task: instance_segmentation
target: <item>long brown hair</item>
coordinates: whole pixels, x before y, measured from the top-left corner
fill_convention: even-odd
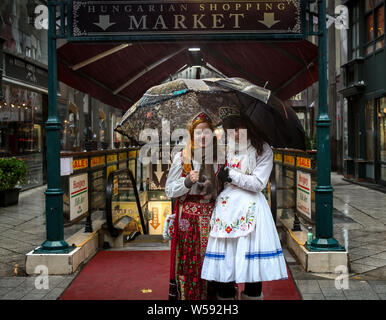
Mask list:
[[[252,124],[249,119],[242,115],[238,116],[234,115],[226,118],[223,120],[222,125],[224,130],[233,129],[241,129],[239,128],[247,129],[247,136],[251,143],[253,147],[257,150],[258,155],[262,155],[264,142],[269,142],[269,141],[265,134]]]
[[[183,152],[184,158],[183,170],[187,175],[192,169],[191,164],[191,160],[193,157],[193,153],[195,148],[194,141],[194,131],[199,124],[203,123],[207,123],[213,134],[215,127],[212,121],[206,113],[204,117],[198,117],[188,124],[188,130],[190,135],[190,139],[188,140]],[[217,155],[217,140],[215,135],[213,135],[213,145],[212,143],[213,151],[213,159],[215,162]]]

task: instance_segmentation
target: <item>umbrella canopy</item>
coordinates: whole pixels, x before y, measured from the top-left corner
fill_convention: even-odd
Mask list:
[[[271,95],[270,90],[255,85],[244,79],[238,78],[222,78],[220,79],[205,79],[201,80],[185,79],[178,79],[149,89],[140,100],[135,103],[126,113],[117,125],[115,130],[138,142],[146,142],[140,139],[140,132],[146,128],[161,129],[166,120],[170,122],[170,132],[180,128],[186,128],[187,123],[198,113],[204,111],[209,115],[216,124],[220,124],[218,108],[226,106],[237,107],[249,118],[253,125],[257,126],[267,137],[271,146],[305,149],[305,134],[300,122],[293,110],[287,107],[277,98]]]
[[[145,142],[140,137],[140,132],[147,128],[160,130],[169,128],[163,127],[165,121],[169,121],[170,133],[177,129],[185,129],[189,121],[200,112],[205,111],[212,119],[217,126],[220,122],[218,110],[221,106],[225,106],[240,107],[239,100],[234,90],[219,86],[215,82],[216,79],[209,80],[183,79],[178,79],[151,88],[145,93],[143,97],[132,106],[125,114],[122,119],[117,125],[115,130],[140,143]],[[261,100],[267,100],[269,96],[270,91],[262,88],[260,95]]]

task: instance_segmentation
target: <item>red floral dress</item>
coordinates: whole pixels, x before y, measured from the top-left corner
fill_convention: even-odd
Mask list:
[[[184,187],[184,180],[186,176],[182,169],[182,163],[178,164],[179,160],[176,157],[169,172],[165,190],[167,195],[170,197],[178,198],[173,212],[175,213],[174,228],[174,233],[171,248],[171,283],[175,281],[177,285],[178,299],[185,300],[203,300],[207,299],[207,284],[206,280],[201,279],[201,271],[209,236],[209,228],[211,216],[215,205],[215,201],[203,203],[203,196],[196,194],[191,190]],[[219,167],[217,166],[217,172]]]
[[[186,300],[203,300],[207,298],[207,290],[206,281],[201,279],[201,271],[208,239],[210,218],[215,204],[215,202],[205,203],[198,203],[199,196],[188,196],[182,204],[182,211],[179,219],[178,226],[177,260],[176,269],[177,280],[181,294],[181,299]]]

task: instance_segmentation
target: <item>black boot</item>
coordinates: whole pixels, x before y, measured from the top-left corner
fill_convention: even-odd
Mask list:
[[[254,283],[245,283],[245,288],[243,292],[241,294],[241,299],[244,300],[263,300],[262,286],[262,282],[258,282]]]
[[[235,282],[222,283],[218,282],[217,285],[217,292],[216,296],[217,300],[237,300],[238,295],[238,291],[236,287],[235,286]]]

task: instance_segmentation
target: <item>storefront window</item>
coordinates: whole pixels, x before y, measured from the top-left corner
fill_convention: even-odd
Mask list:
[[[68,115],[63,123],[62,142],[62,149],[69,151],[80,151],[79,142],[79,129],[78,131],[79,123],[79,119],[78,108],[74,104],[70,102],[68,109]]]
[[[374,39],[374,18],[373,14],[369,14],[366,18],[366,39],[368,43]]]
[[[374,105],[373,100],[369,100],[366,104],[365,117],[366,127],[366,159],[369,161],[374,161]]]
[[[26,184],[22,187],[26,188],[43,184],[43,131],[43,122],[42,95],[24,88],[6,84],[2,87],[3,91],[3,99],[0,103],[0,157],[9,157],[13,156],[22,159],[26,162],[28,170],[27,171]]]
[[[365,18],[366,24],[366,42],[367,44],[365,48],[366,55],[370,54],[376,50],[382,49],[384,46],[384,41],[385,28],[384,21],[385,9],[384,0],[372,0],[374,1],[367,0],[365,8],[367,13]]]
[[[375,7],[381,3],[382,3],[383,0],[366,0],[365,10],[368,11],[372,10]]]

